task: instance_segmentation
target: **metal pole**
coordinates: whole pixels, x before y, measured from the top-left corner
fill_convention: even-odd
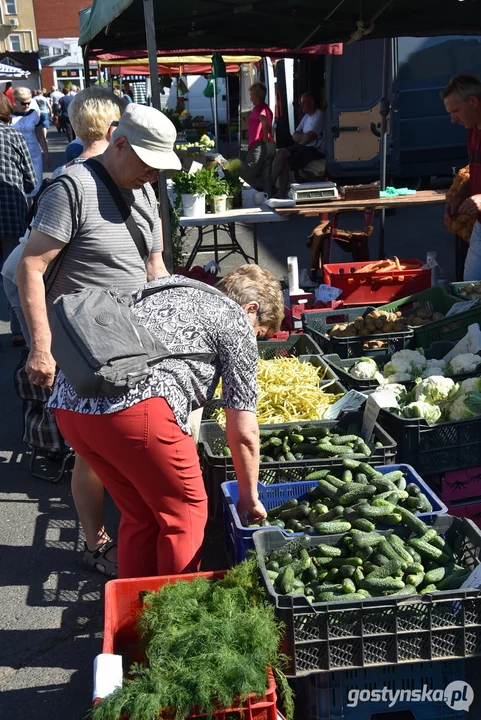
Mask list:
[[[227,130],[227,155],[230,155],[231,133],[230,130],[230,106],[229,83],[229,77],[227,71],[225,80],[226,84],[226,108]]]
[[[382,80],[382,95],[380,103],[381,125],[380,150],[380,190],[386,190],[387,161],[387,124],[390,111],[389,92],[389,87],[391,56],[391,39],[384,39],[383,63]],[[385,208],[381,212],[378,248],[378,255],[379,259],[383,259],[385,255]]]
[[[84,84],[85,89],[90,86],[90,77],[89,60],[89,56],[88,43],[84,48],[83,58]]]
[[[159,110],[161,109],[160,86],[158,75],[157,48],[154,7],[153,0],[144,0],[144,17],[151,84],[152,102],[153,107]],[[160,172],[158,180],[158,187],[160,206],[163,241],[163,256],[164,262],[168,270],[172,272],[172,240],[169,210],[170,206],[168,197],[166,179],[166,172]]]
[[[216,148],[219,153],[219,140],[220,140],[218,132],[218,113],[217,90],[217,78],[214,71],[214,78],[213,80],[214,86],[213,102],[214,108],[214,132],[215,134]]]

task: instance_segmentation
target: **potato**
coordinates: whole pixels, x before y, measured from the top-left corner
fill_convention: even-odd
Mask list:
[[[381,331],[383,333],[388,333],[393,331],[393,323],[391,322],[387,322],[382,326]]]
[[[365,328],[365,321],[363,317],[361,316],[357,318],[356,318],[354,322],[354,324],[358,331]]]
[[[420,309],[417,313],[418,317],[422,318],[423,319],[429,319],[432,315],[432,311],[424,309]]]
[[[402,317],[402,313],[401,311],[397,311],[395,314],[397,318],[401,318]]]
[[[372,333],[373,332],[376,330],[376,326],[375,321],[371,318],[366,318],[365,326],[367,330]]]
[[[395,322],[394,324],[393,322],[392,328],[393,332],[401,332],[404,330],[404,326],[403,324],[399,322]]]
[[[383,326],[385,322],[385,318],[379,317],[377,318],[376,318],[374,322],[377,329],[381,329]]]
[[[444,314],[440,312],[434,312],[432,316],[432,321],[438,321],[444,319]]]
[[[355,324],[356,323],[349,323],[346,328],[346,332],[347,330],[349,333],[349,335],[356,336],[358,332],[358,330]]]
[[[413,319],[411,324],[414,326],[419,326],[423,325],[423,319],[421,316],[417,315],[413,318]]]
[[[370,312],[368,316],[373,317],[371,318],[375,319],[380,317],[380,313],[376,310],[374,310]]]
[[[371,334],[366,328],[364,328],[358,331],[358,336],[367,336]]]

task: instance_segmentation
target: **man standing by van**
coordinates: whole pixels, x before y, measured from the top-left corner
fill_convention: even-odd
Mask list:
[[[316,101],[314,95],[310,93],[305,93],[301,96],[299,104],[304,113],[302,119],[293,135],[294,145],[290,147],[278,150],[273,164],[272,181],[274,185],[279,179],[279,197],[283,199],[286,195],[290,169],[295,171],[303,168],[313,160],[325,157],[324,150],[323,115],[322,111],[316,107]]]
[[[446,204],[446,211],[448,215],[467,214],[477,213],[477,220],[474,226],[464,268],[464,281],[481,280],[481,82],[476,77],[459,75],[451,79],[441,94],[447,111],[450,115],[453,123],[457,122],[465,127],[469,131],[467,136],[470,178],[462,187],[460,191]]]

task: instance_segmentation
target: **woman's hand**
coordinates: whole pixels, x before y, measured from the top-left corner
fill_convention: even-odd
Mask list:
[[[267,513],[261,501],[257,498],[246,498],[240,497],[237,506],[237,510],[242,523],[246,525],[253,523],[258,523],[267,517]]]

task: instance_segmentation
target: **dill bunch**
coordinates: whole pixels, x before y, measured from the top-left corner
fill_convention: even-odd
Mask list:
[[[279,651],[282,627],[276,618],[274,609],[265,599],[259,583],[255,558],[251,558],[227,573],[222,580],[213,582],[203,578],[166,585],[157,592],[145,594],[143,610],[138,619],[138,626],[146,647],[146,665],[133,664],[123,686],[102,700],[91,712],[92,720],[117,720],[125,714],[132,720],[159,720],[159,710],[166,710],[177,720],[187,717],[194,709],[210,718],[219,707],[232,707],[237,698],[245,699],[251,692],[260,697],[265,695],[267,688],[266,668],[271,667],[275,671],[288,716],[292,718],[293,708],[292,694],[281,670],[285,660]]]

